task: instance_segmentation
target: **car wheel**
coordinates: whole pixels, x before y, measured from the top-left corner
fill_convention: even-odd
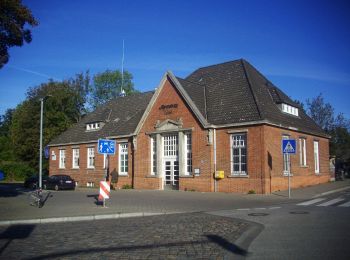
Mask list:
[[[54,188],[56,192],[57,191],[59,190],[59,186],[57,185],[56,184]]]

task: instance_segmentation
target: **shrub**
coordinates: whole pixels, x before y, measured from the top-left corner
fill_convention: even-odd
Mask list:
[[[250,190],[249,189],[248,194],[256,194],[255,190]]]
[[[32,176],[36,171],[25,163],[21,162],[3,162],[1,163],[0,164],[0,170],[4,172],[6,181],[22,181],[26,178]]]
[[[126,184],[122,186],[122,189],[133,189],[132,186],[133,185],[127,184]]]

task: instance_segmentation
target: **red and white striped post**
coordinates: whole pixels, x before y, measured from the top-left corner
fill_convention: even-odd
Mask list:
[[[103,207],[105,207],[105,200],[108,199],[109,199],[110,193],[110,182],[108,181],[100,181],[100,187],[99,200],[102,201],[103,199]]]

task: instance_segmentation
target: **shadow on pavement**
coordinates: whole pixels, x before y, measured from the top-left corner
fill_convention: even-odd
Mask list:
[[[0,234],[0,240],[8,240],[0,249],[0,255],[2,254],[4,250],[8,247],[12,240],[17,239],[24,239],[28,238],[34,229],[35,227],[35,225],[12,225],[14,226],[9,226],[4,232]]]
[[[20,195],[26,192],[27,191],[23,186],[22,184],[14,183],[0,183],[0,197],[15,197]]]
[[[216,235],[207,235],[207,238],[211,241],[217,244],[226,250],[238,255],[247,256],[248,252],[245,250],[236,245],[221,237]]]
[[[103,201],[98,200],[99,195],[97,194],[93,194],[91,195],[91,194],[86,196],[89,198],[94,198],[95,199],[94,203],[97,205],[103,205]]]

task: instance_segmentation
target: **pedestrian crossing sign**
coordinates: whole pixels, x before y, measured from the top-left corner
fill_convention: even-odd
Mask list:
[[[282,141],[282,150],[283,154],[296,154],[296,140],[294,139],[285,139],[283,140]]]

